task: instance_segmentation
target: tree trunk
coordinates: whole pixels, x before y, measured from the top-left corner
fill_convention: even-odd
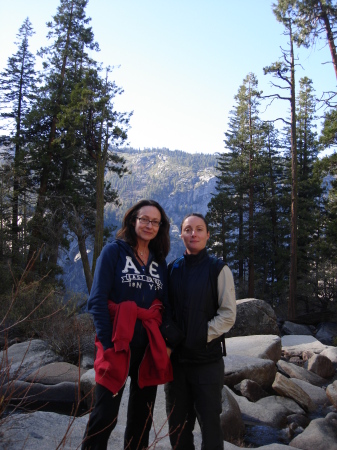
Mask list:
[[[97,168],[96,201],[96,211],[95,234],[94,251],[93,255],[92,270],[92,275],[94,275],[96,263],[98,257],[103,247],[104,220],[104,169],[105,165],[101,157],[97,163]]]
[[[91,272],[86,246],[85,236],[82,234],[82,230],[80,228],[77,233],[78,244],[82,262],[88,293],[90,294],[91,289],[93,280],[93,277]]]
[[[329,18],[326,11],[326,6],[322,4],[321,0],[319,2],[321,9],[321,18],[324,23],[324,26],[326,31],[328,43],[331,55],[335,73],[336,79],[337,77],[337,60],[336,47],[334,42],[334,38],[330,23]]]
[[[249,119],[249,137],[250,141],[249,148],[249,250],[248,283],[248,298],[254,298],[254,280],[255,276],[254,271],[254,222],[253,224],[254,217],[254,186],[253,181],[254,177],[253,170],[253,157],[254,159],[253,150],[252,123],[251,98],[251,93],[249,93],[249,103],[248,107]]]
[[[292,31],[290,25],[290,46],[291,68],[291,175],[292,179],[291,194],[291,229],[290,260],[289,291],[288,314],[288,320],[294,320],[296,316],[297,278],[297,160],[296,137],[296,121],[295,98],[295,71],[293,47]]]
[[[21,143],[20,139],[21,129],[21,119],[22,103],[23,79],[25,59],[25,53],[24,51],[22,59],[20,75],[20,82],[18,102],[17,124],[16,131],[15,156],[14,157],[13,191],[12,206],[12,262],[16,265],[19,261],[18,239],[19,229],[18,223],[19,213],[19,202],[20,176],[21,152]]]

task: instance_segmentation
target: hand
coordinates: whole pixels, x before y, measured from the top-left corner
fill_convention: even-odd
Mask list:
[[[172,351],[169,347],[166,347],[168,358],[170,358]]]

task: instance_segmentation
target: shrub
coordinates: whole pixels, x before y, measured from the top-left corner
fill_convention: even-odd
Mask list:
[[[95,334],[93,322],[90,315],[86,314],[78,315],[69,314],[68,308],[66,308],[44,323],[44,327],[42,335],[42,339],[48,342],[53,351],[57,354],[61,356],[64,361],[73,364],[78,364],[81,356],[84,352],[93,351],[94,345],[94,334]]]

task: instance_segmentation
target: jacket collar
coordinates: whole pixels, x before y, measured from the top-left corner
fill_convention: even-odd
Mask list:
[[[202,261],[208,254],[206,248],[205,248],[199,252],[199,253],[195,255],[193,254],[187,254],[185,250],[184,257],[186,265],[195,265]]]

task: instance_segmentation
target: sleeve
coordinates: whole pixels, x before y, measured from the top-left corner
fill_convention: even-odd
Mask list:
[[[219,307],[216,316],[208,322],[208,332],[207,343],[227,332],[231,329],[235,322],[236,316],[236,300],[234,282],[232,272],[226,264],[221,271],[218,277],[217,285],[218,295],[218,301]]]
[[[97,336],[100,342],[101,342],[105,351],[108,348],[112,347],[112,325],[109,313],[107,302],[113,286],[114,274],[119,252],[118,244],[109,244],[104,247],[97,261],[93,282],[87,306],[88,312],[92,314]]]

